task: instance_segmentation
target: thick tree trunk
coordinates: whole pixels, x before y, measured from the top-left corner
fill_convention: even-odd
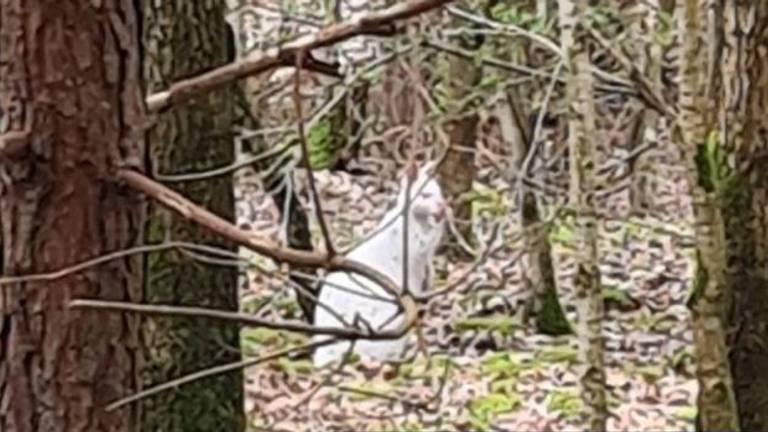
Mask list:
[[[723,3],[723,58],[720,62],[723,92],[720,119],[721,128],[720,141],[728,155],[725,160],[729,162],[727,182],[721,198],[727,243],[727,282],[734,301],[731,319],[734,335],[731,345],[731,367],[742,430],[768,430],[768,374],[765,367],[768,362],[768,259],[768,179],[765,168],[767,163],[765,134],[768,97],[768,61],[762,53],[768,43],[768,6],[763,2],[749,2],[728,0]]]
[[[1,170],[0,203],[4,245],[2,274],[6,276],[49,272],[140,243],[144,211],[141,198],[110,180],[115,170],[123,165],[142,168],[143,146],[141,128],[144,123],[138,76],[136,16],[132,1],[38,1],[0,0],[0,144]],[[127,431],[133,428],[133,409],[106,412],[104,406],[137,390],[138,328],[134,317],[91,311],[68,310],[67,301],[77,298],[140,301],[141,257],[129,256],[54,280],[0,286],[0,430],[10,432],[57,432]]]
[[[569,73],[566,85],[566,102],[568,106],[568,144],[570,163],[569,204],[575,211],[577,247],[577,271],[574,282],[576,317],[575,329],[580,342],[579,354],[582,370],[579,377],[580,390],[583,397],[589,431],[602,431],[606,429],[607,405],[604,347],[602,328],[604,309],[598,268],[597,239],[597,223],[593,200],[589,196],[595,189],[595,168],[597,157],[595,143],[595,116],[593,82],[586,42],[588,33],[582,25],[586,16],[587,0],[559,0],[559,13],[562,45]]]
[[[193,2],[177,0],[160,2],[144,1],[144,72],[148,93],[160,91],[176,80],[231,61],[234,56],[230,30],[224,19],[223,2]],[[176,174],[203,171],[232,163],[234,159],[234,146],[231,132],[235,116],[235,100],[232,88],[205,95],[171,112],[160,115],[149,135],[154,171],[164,174]],[[239,327],[235,324],[177,317],[148,317],[142,327],[147,363],[143,377],[145,386],[157,385],[173,378],[215,365],[239,360]],[[144,402],[142,413],[142,426],[144,431],[208,431],[215,430],[238,431],[244,428],[242,373],[237,372],[189,384],[179,391],[161,393]],[[145,295],[148,302],[181,305],[194,305],[238,311],[237,268],[211,265],[174,251],[152,253],[149,257],[146,274]],[[168,238],[214,245],[235,251],[233,246],[202,228],[157,206],[153,206],[147,229],[147,238],[156,243]],[[173,184],[174,189],[228,220],[234,220],[234,201],[232,177],[224,176],[196,182]]]

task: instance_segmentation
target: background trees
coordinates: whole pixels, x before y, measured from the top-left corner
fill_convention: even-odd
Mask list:
[[[237,123],[235,87],[230,87],[202,96],[170,112],[157,114],[148,133],[151,165],[155,178],[169,183],[176,190],[229,221],[234,221],[235,206],[232,178],[228,175],[211,176],[209,171],[233,164],[235,157],[233,125]],[[143,3],[143,78],[146,95],[166,88],[176,80],[234,61],[234,46],[230,30],[223,18],[225,9],[221,2],[160,2],[148,1]],[[213,365],[240,360],[239,327],[231,323],[217,323],[191,318],[148,317],[141,323],[145,363],[142,370],[143,385],[149,387]],[[238,311],[237,269],[206,260],[194,251],[165,250],[148,254],[144,290],[145,302],[152,303],[203,306],[233,311]],[[242,430],[244,426],[241,373],[232,373],[191,384],[184,392],[166,392],[146,400],[141,409],[142,428],[149,431]],[[208,244],[224,251],[235,251],[234,245],[194,223],[177,216],[157,205],[152,205],[146,229],[147,242],[179,241]]]
[[[1,3],[0,48],[3,263],[1,418],[10,429],[43,430],[57,414],[56,425],[119,429],[130,422],[131,408],[116,411],[114,421],[96,407],[80,417],[81,400],[124,404],[158,394],[148,407],[170,407],[181,399],[228,393],[223,416],[237,422],[236,371],[249,364],[247,396],[251,424],[269,428],[318,421],[318,427],[400,428],[517,429],[685,429],[697,412],[702,430],[759,429],[764,422],[764,302],[765,180],[761,170],[764,147],[764,7],[739,1],[619,2],[459,2],[427,14],[448,1],[416,0],[394,4],[260,2],[258,11],[237,16],[237,44],[251,48],[231,64],[222,10],[204,5],[146,5],[144,33],[148,117],[143,117],[138,99],[135,24],[129,6],[110,3],[65,5]],[[422,312],[410,357],[399,367],[352,362],[330,371],[313,370],[305,363],[311,329],[285,285],[302,281],[305,292],[328,269],[363,273],[396,293],[396,284],[335,252],[355,243],[385,208],[396,176],[410,162],[444,156],[442,182],[456,204],[455,231],[475,240],[460,246],[470,261],[439,254],[433,294],[422,298],[394,295],[410,318],[419,302]],[[251,164],[263,191],[258,223],[234,225],[230,180],[182,182],[208,169],[225,176]],[[137,352],[134,313],[154,315],[144,328],[149,355],[165,383],[129,398]],[[244,360],[233,352],[224,365],[179,377],[200,366],[181,366],[189,352],[211,361],[233,344],[235,323],[243,326]],[[260,272],[258,283],[248,285],[247,315],[234,313],[234,268]],[[126,257],[149,251],[148,301],[173,304],[138,306],[139,259]],[[143,207],[131,190],[139,190],[156,204],[148,235],[153,243],[140,249]],[[249,121],[236,118],[231,82],[246,78]],[[240,121],[238,142],[250,142],[256,155],[234,155],[227,135]],[[528,311],[549,334],[573,330],[575,335],[541,336],[521,320]],[[152,171],[143,176],[142,136],[150,130]],[[269,38],[254,38],[268,9],[277,17]],[[332,332],[341,339],[372,336],[359,327]],[[107,308],[104,317],[65,307],[75,297],[77,308]],[[223,386],[187,384],[224,373]],[[273,261],[233,254],[234,243]],[[173,421],[151,408],[144,417],[167,425]],[[385,415],[384,420],[350,416],[350,410]],[[214,273],[205,271],[189,257],[219,266]],[[216,290],[192,290],[210,276]],[[363,87],[367,96],[339,102]],[[373,56],[346,55],[373,46]],[[304,310],[312,310],[312,294],[302,297]],[[124,367],[102,370],[112,358]],[[167,397],[162,390],[185,384]],[[560,318],[559,302],[570,324]]]

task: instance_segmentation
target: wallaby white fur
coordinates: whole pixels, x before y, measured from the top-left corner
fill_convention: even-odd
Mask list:
[[[423,293],[425,285],[432,274],[432,261],[444,231],[446,204],[437,181],[429,176],[434,164],[429,164],[420,169],[411,186],[411,197],[408,227],[408,291],[417,295]],[[395,329],[402,325],[403,319],[402,315],[392,318],[397,312],[397,306],[392,295],[387,293],[382,287],[364,277],[343,272],[334,272],[327,275],[319,296],[319,302],[332,309],[349,324],[364,328],[368,326],[374,331],[387,322],[383,329]],[[404,262],[403,238],[406,183],[404,179],[394,208],[387,212],[370,238],[351,251],[347,256],[367,265],[389,277],[402,289]],[[406,343],[406,336],[396,340],[359,340],[355,343],[354,353],[381,361],[397,360],[402,356]],[[350,342],[345,341],[317,348],[312,361],[318,367],[340,360],[349,349]],[[317,326],[343,328],[344,324],[325,308],[316,305],[314,324]],[[312,340],[319,341],[330,337],[326,335],[317,335]],[[365,296],[366,294],[381,298],[393,299],[391,302]]]

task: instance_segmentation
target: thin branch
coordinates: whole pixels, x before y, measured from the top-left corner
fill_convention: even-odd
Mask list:
[[[127,397],[119,399],[106,407],[107,412],[113,411],[128,404],[139,401],[156,394],[179,387],[179,386],[203,379],[246,368],[257,364],[276,359],[288,354],[298,351],[305,351],[334,343],[336,339],[329,339],[306,344],[301,346],[288,348],[263,356],[225,364],[201,370],[144,390]]]
[[[194,243],[178,241],[163,242],[165,243],[146,245],[129,248],[116,251],[51,272],[25,275],[15,276],[6,276],[0,277],[0,285],[5,285],[19,283],[51,281],[92,268],[110,261],[133,255],[178,248],[201,249],[206,250],[204,246]]]
[[[511,34],[525,37],[538,44],[546,48],[559,57],[563,57],[563,52],[559,45],[545,37],[526,30],[518,26],[506,23],[502,23],[480,16],[471,13],[454,6],[449,6],[446,9],[449,14],[460,18],[467,21],[497,30],[507,32]]]
[[[470,22],[488,27],[497,31],[517,36],[523,36],[543,46],[558,56],[561,60],[565,60],[565,55],[560,46],[551,40],[545,37],[526,30],[520,27],[507,23],[503,23],[484,17],[472,14],[457,7],[450,6],[446,8],[449,14],[456,16]],[[612,82],[624,87],[630,86],[631,82],[626,81],[592,64],[590,68],[595,76],[607,82]]]
[[[406,19],[449,3],[452,0],[413,0],[398,3],[386,9],[358,15],[346,21],[331,25],[319,31],[296,39],[279,48],[272,48],[262,52],[257,52],[239,60],[194,77],[177,82],[167,90],[148,96],[146,103],[149,112],[157,112],[186,101],[194,97],[221,87],[236,80],[282,66],[295,66],[298,52],[310,53],[314,49],[331,45],[353,37],[370,33],[381,34],[382,27],[390,25],[396,21]],[[309,54],[300,65],[307,69],[312,69],[312,58]]]
[[[196,181],[208,179],[229,174],[242,168],[251,166],[255,163],[274,157],[280,156],[293,146],[289,144],[275,147],[242,160],[233,162],[229,165],[204,171],[182,174],[170,174],[154,173],[154,177],[159,181],[168,182],[179,182]]]
[[[193,203],[178,193],[136,171],[122,169],[117,172],[117,178],[129,186],[142,192],[162,205],[222,236],[257,253],[268,257],[280,263],[287,263],[309,267],[323,267],[331,271],[346,271],[362,275],[374,281],[390,294],[396,297],[400,297],[399,288],[397,284],[382,273],[365,264],[349,259],[342,255],[327,256],[323,254],[285,247],[251,232],[243,230],[204,208]]]
[[[296,57],[293,98],[297,117],[297,130],[302,156],[303,165],[307,171],[307,179],[316,216],[325,244],[326,252],[329,256],[333,256],[336,252],[323,214],[322,205],[317,189],[313,170],[311,165],[308,146],[306,139],[304,128],[303,112],[301,102],[300,87],[300,75],[302,67],[303,58],[306,53],[303,51],[299,51]]]
[[[409,228],[411,200],[411,190],[416,176],[418,172],[415,163],[412,159],[406,170],[405,200],[404,205],[404,209],[402,213],[403,224],[402,239],[402,251],[403,255],[402,272],[402,289],[404,293],[409,292],[408,275],[409,277],[409,247]]]
[[[330,335],[342,339],[352,339],[387,340],[402,337],[409,329],[412,324],[407,318],[399,328],[391,330],[371,332],[360,328],[328,327],[315,326],[299,321],[288,321],[278,322],[255,317],[250,314],[210,308],[151,304],[139,304],[129,302],[77,299],[69,302],[69,307],[75,309],[84,308],[135,313],[149,315],[160,315],[183,316],[197,318],[204,318],[235,322],[245,326],[261,327],[270,329],[287,331],[311,335]],[[404,302],[406,306],[406,318],[416,315],[415,303]]]
[[[530,143],[530,147],[525,159],[519,171],[519,176],[517,184],[518,188],[521,192],[520,197],[521,203],[524,198],[525,185],[523,181],[523,177],[529,177],[531,173],[530,170],[534,158],[537,153],[543,141],[539,139],[543,126],[543,121],[547,111],[557,81],[554,77],[559,76],[560,72],[564,65],[564,61],[560,61],[556,67],[555,71],[543,98],[532,134]]]
[[[541,78],[550,78],[554,74],[522,65],[508,62],[490,57],[481,57],[480,61],[485,65],[511,71],[530,76]],[[437,39],[424,41],[425,45],[434,49],[471,60],[475,60],[476,54],[462,48],[447,44]],[[635,88],[621,85],[595,84],[595,90],[611,93],[617,93],[637,96],[638,92]],[[556,75],[557,83],[565,84],[565,78]],[[613,82],[618,82],[614,78]]]
[[[289,274],[296,277],[314,281],[334,288],[352,295],[358,296],[369,299],[382,302],[394,304],[399,304],[395,299],[381,296],[374,294],[370,288],[358,281],[355,275],[350,275],[350,279],[358,285],[365,289],[367,292],[358,291],[343,285],[331,282],[322,278],[297,271],[291,271]]]
[[[661,93],[655,89],[653,84],[630,58],[622,53],[619,49],[615,49],[611,43],[596,29],[592,26],[586,24],[586,28],[591,36],[618,61],[627,71],[631,80],[638,88],[640,96],[650,107],[664,116],[674,119],[677,117],[677,110],[673,105],[667,104]]]

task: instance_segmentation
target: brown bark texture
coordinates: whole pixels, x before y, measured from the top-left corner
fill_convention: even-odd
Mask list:
[[[168,1],[143,1],[143,39],[144,45],[143,73],[149,93],[163,89],[185,76],[191,76],[232,61],[234,53],[230,30],[224,18],[225,2],[193,2],[181,0]],[[231,131],[235,123],[234,85],[189,100],[187,104],[158,115],[148,137],[152,165],[157,173],[172,175],[199,172],[231,164],[234,160],[234,143]],[[147,362],[142,374],[145,386],[154,386],[205,368],[240,360],[238,324],[197,318],[152,316],[142,323],[142,338]],[[244,428],[242,372],[237,371],[216,377],[187,384],[178,391],[164,392],[145,400],[142,406],[141,423],[142,431],[238,431]],[[150,253],[147,263],[144,291],[147,302],[189,306],[200,306],[233,311],[238,311],[237,269],[231,266],[211,265],[175,250]],[[152,205],[146,234],[149,242],[161,242],[167,238],[216,246],[236,252],[234,245],[199,224],[174,214],[158,205]],[[228,221],[234,221],[234,193],[231,175],[197,181],[176,183],[169,186]]]
[[[446,125],[446,131],[450,141],[450,146],[437,174],[442,190],[451,203],[451,208],[458,232],[470,244],[474,243],[472,227],[472,203],[470,196],[476,171],[475,156],[478,118],[475,98],[470,97],[481,73],[480,68],[467,59],[456,57],[449,60],[448,74],[446,78],[448,114],[451,118]],[[462,47],[477,49],[479,45],[462,39]],[[462,255],[462,248],[452,247],[452,251]],[[458,239],[452,238],[450,244],[456,243]]]
[[[143,145],[140,126],[144,123],[138,77],[136,18],[133,2],[125,0],[86,1],[0,0],[0,209],[3,243],[2,275],[21,275],[52,271],[140,243],[143,218],[143,202],[137,194],[113,181],[118,166],[141,168]],[[115,260],[57,280],[0,286],[0,432],[83,432],[132,430],[132,409],[106,412],[103,406],[136,390],[138,358],[138,329],[136,319],[121,314],[68,310],[67,301],[77,298],[140,301],[141,257],[134,256]]]

